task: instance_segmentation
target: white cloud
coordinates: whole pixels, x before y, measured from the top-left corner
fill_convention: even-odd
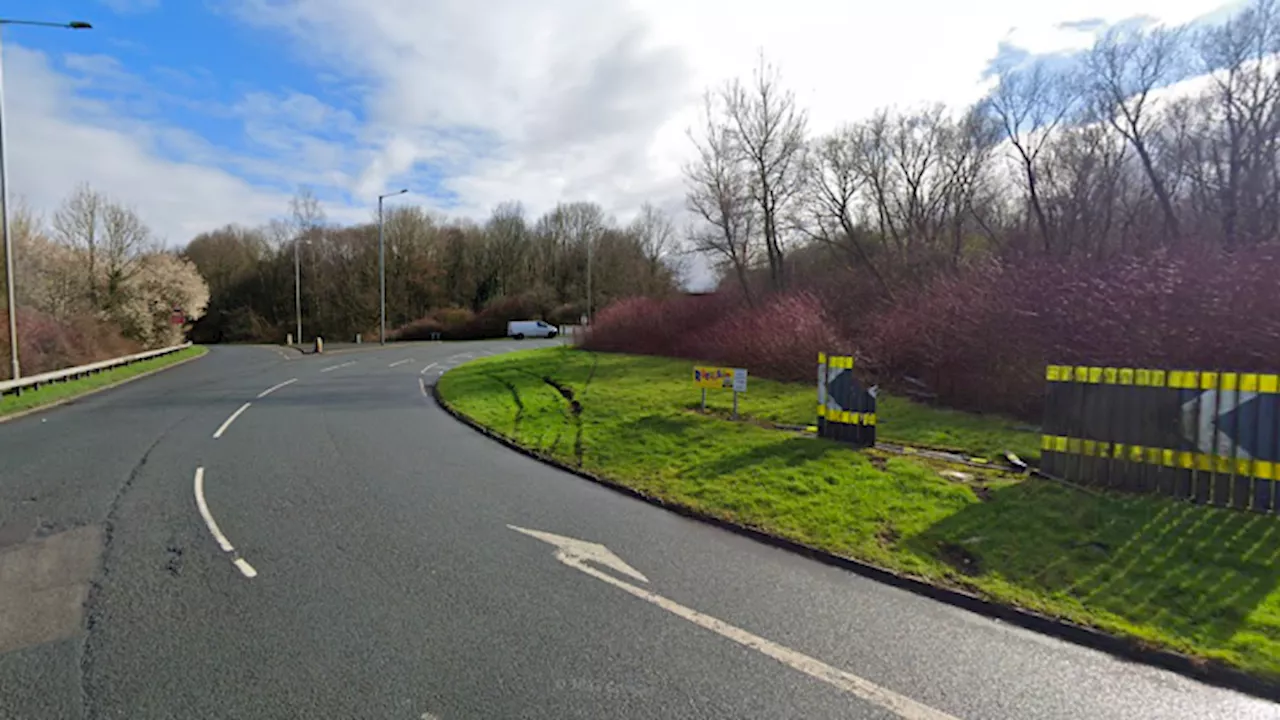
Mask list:
[[[399,0],[236,0],[234,17],[291,40],[292,52],[331,87],[357,93],[355,113],[337,109],[338,100],[286,91],[250,93],[229,107],[207,109],[240,122],[253,152],[232,152],[182,128],[165,124],[157,107],[180,100],[199,106],[202,100],[164,95],[105,56],[68,56],[69,76],[52,70],[43,55],[8,47],[13,189],[48,210],[80,180],[136,205],[158,230],[179,243],[197,231],[231,221],[256,222],[284,211],[289,188],[301,183],[316,185],[333,219],[365,220],[376,193],[408,184],[422,203],[435,184],[456,197],[455,212],[480,217],[499,201],[516,198],[536,213],[561,200],[594,199],[623,217],[646,199],[677,209],[681,203],[680,163],[689,155],[685,129],[693,122],[703,88],[750,72],[759,50],[780,67],[819,133],[885,105],[972,101],[982,92],[982,73],[1003,42],[1036,53],[1069,51],[1088,45],[1093,31],[1064,23],[1096,19],[1108,24],[1143,14],[1168,23],[1185,22],[1217,8],[1223,0],[1082,0],[1069,4],[1022,0],[858,2],[846,0],[790,0],[786,3],[718,0]],[[90,81],[95,93],[115,94],[113,103],[86,100],[80,93]],[[197,92],[198,87],[175,84],[173,92]],[[337,201],[344,196],[361,199],[354,208]],[[147,1],[109,0],[136,8]]]
[[[108,108],[75,97],[71,79],[52,70],[45,55],[10,44],[5,48],[6,134],[11,194],[48,215],[77,184],[85,181],[96,189],[137,208],[159,237],[181,244],[197,233],[233,221],[259,222],[281,212],[288,198],[256,187],[212,164],[217,151],[187,131],[154,123],[141,123],[114,115]],[[191,160],[168,160],[163,150],[182,149]]]
[[[1008,0],[962,3],[945,0],[858,4],[845,0],[791,0],[787,3],[714,0],[550,0],[546,1],[388,0],[371,5],[353,0],[241,0],[240,18],[293,34],[298,56],[329,72],[347,73],[370,85],[365,109],[376,128],[378,152],[356,182],[359,194],[368,195],[423,161],[443,161],[456,171],[447,186],[459,195],[462,210],[479,214],[499,200],[518,197],[537,210],[562,198],[595,199],[620,212],[648,196],[660,200],[680,192],[679,167],[689,148],[684,132],[694,118],[701,89],[749,72],[762,48],[810,112],[812,128],[820,132],[882,106],[939,101],[958,104],[974,101],[982,92],[981,74],[1002,41],[1036,54],[1085,48],[1093,33],[1061,25],[1089,18],[1111,23],[1143,14],[1170,23],[1186,22],[1222,4],[1220,0],[1085,0],[1067,5]],[[483,146],[441,147],[440,133],[458,127],[482,129],[492,139]],[[470,156],[482,148],[488,156],[478,162]]]

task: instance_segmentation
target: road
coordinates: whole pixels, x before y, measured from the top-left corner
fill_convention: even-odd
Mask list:
[[[550,468],[500,446],[443,414],[423,392],[441,370],[475,356],[533,344],[495,341],[465,344],[418,343],[309,357],[258,347],[216,347],[203,359],[65,406],[0,425],[0,718],[400,718],[406,720],[480,718],[1280,718],[1279,706],[1005,625],[688,520]]]

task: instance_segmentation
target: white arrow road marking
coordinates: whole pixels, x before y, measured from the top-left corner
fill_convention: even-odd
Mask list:
[[[214,440],[220,438],[223,434],[240,415],[251,406],[251,402],[246,402],[222,423],[222,425],[217,429],[213,435]]]
[[[425,374],[429,370],[434,367],[435,367],[440,363],[432,363],[420,370],[420,374]]]
[[[414,360],[411,358],[405,359],[398,361],[390,363],[387,367],[393,368],[404,364],[413,362]]]
[[[338,369],[356,364],[356,361],[350,361],[348,362],[324,368],[320,371],[323,373],[329,372]]]
[[[291,384],[297,382],[297,378],[292,378],[271,387],[257,395],[258,400],[259,399],[263,398],[275,391]]]
[[[643,582],[648,582],[645,576],[602,545],[544,532],[508,525],[510,529],[537,538],[556,547],[555,556],[561,563],[623,590],[632,595],[746,647],[756,650],[792,668],[896,714],[905,720],[957,720],[952,716],[791,649],[619,579],[587,564],[596,563]]]
[[[648,578],[632,567],[603,545],[540,531],[508,525],[510,529],[539,539],[558,548],[555,555],[560,561],[575,567],[574,563],[580,563],[590,561],[609,568],[641,582],[649,583]]]
[[[235,553],[234,547],[220,529],[210,511],[204,496],[204,467],[198,467],[195,472],[194,481],[194,494],[198,510],[211,534],[223,551],[234,555],[233,565],[246,577],[251,578],[256,577],[257,571],[245,560]]]

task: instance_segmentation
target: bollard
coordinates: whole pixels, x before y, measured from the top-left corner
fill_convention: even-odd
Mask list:
[[[355,343],[358,344],[362,344],[362,337],[360,333],[355,334]]]
[[[288,332],[286,342],[286,346],[292,346],[294,343],[293,334]]]
[[[317,336],[315,340],[314,348],[315,354],[321,354],[323,351],[323,341],[321,337]]]

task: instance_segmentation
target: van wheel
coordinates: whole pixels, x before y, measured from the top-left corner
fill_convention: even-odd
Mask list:
[[[547,337],[550,339],[554,339],[556,337],[558,333],[554,331],[551,331]]]
[[[517,340],[523,340],[525,336],[521,333],[518,333],[512,336],[512,337]]]

